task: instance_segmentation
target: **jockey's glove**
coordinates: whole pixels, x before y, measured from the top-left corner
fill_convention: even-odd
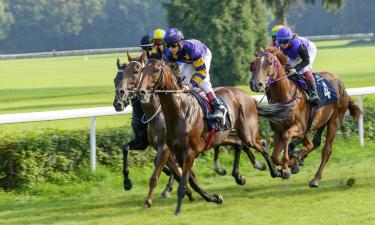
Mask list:
[[[289,68],[289,70],[288,68],[286,72],[288,76],[292,75],[298,72],[296,70],[295,68]]]

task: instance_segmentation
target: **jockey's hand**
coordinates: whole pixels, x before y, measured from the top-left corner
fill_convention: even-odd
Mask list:
[[[295,74],[297,72],[295,68],[291,68],[287,69],[286,73],[287,73],[288,76]]]
[[[187,92],[192,89],[192,88],[191,84],[183,84],[182,83],[181,88],[184,92]]]

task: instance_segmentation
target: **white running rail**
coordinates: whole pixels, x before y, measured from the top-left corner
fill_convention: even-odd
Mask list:
[[[54,111],[36,112],[28,113],[6,114],[0,114],[0,124],[6,124],[21,123],[30,122],[45,121],[58,120],[91,117],[90,134],[90,163],[92,171],[95,171],[96,167],[96,134],[95,127],[96,117],[103,116],[118,115],[123,114],[127,114],[131,113],[132,109],[129,105],[123,112],[116,112],[113,107],[104,107],[90,108],[80,109],[64,110]],[[358,106],[363,110],[363,96],[368,95],[375,94],[375,86],[370,87],[352,88],[346,90],[350,96],[358,96]],[[364,143],[363,116],[361,115],[358,122],[359,134],[359,142],[362,147]],[[259,101],[265,96],[262,95],[255,95],[254,98]]]

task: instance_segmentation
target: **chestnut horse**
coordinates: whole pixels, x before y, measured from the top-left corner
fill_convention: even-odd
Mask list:
[[[317,109],[310,125],[309,124],[310,113],[312,109],[312,105],[307,102],[305,94],[295,82],[287,78],[287,77],[278,56],[278,49],[269,49],[269,51],[261,52],[253,64],[254,66],[252,76],[249,82],[252,90],[258,92],[266,92],[272,102],[285,104],[294,102],[294,108],[292,113],[289,118],[278,124],[271,122],[271,126],[275,133],[274,138],[274,150],[272,154],[272,159],[275,164],[282,166],[283,172],[283,178],[288,178],[290,174],[288,168],[290,165],[297,173],[299,160],[303,159],[310,153],[314,146],[309,137],[309,131],[317,130],[317,134],[320,136],[325,127],[327,127],[326,140],[325,145],[322,151],[322,159],[319,168],[314,177],[309,184],[310,187],[318,187],[326,164],[332,151],[332,144],[336,133],[336,129],[342,121],[346,110],[349,109],[351,116],[356,120],[362,112],[347,94],[343,82],[334,74],[327,72],[321,72],[320,75],[332,83],[334,90],[337,95],[337,102],[323,106]],[[297,138],[301,140],[304,146],[298,155],[291,155],[289,160],[288,145],[292,138]],[[281,161],[278,157],[283,150],[283,156]]]
[[[143,62],[142,55],[137,58],[132,58],[128,53],[128,63],[126,71],[118,69],[121,74],[116,76],[115,80],[116,92],[114,104],[117,110],[122,111],[127,105],[129,100],[140,81],[141,75],[140,71]],[[149,124],[148,137],[153,147],[158,150],[158,154],[167,153],[162,150],[166,147],[164,142],[165,128],[164,116],[160,109],[160,105],[158,96],[154,95],[149,103],[142,103],[140,104],[145,115],[144,122]],[[148,208],[152,206],[152,197],[153,191],[156,186],[161,170],[165,164],[168,158],[167,154],[159,157],[161,158],[160,167],[156,167],[150,181],[150,190],[144,206]],[[246,182],[245,178],[239,175],[239,168],[240,152],[241,150],[239,145],[234,145],[235,151],[235,156],[232,175],[238,184],[242,185]],[[259,163],[251,152],[249,148],[245,147],[243,149],[248,156],[252,163],[254,168],[265,171],[266,167],[263,163]],[[219,167],[217,162],[220,146],[215,146],[215,162],[214,169],[218,174],[225,175],[225,170]],[[172,175],[165,189],[162,193],[162,196],[168,196],[173,184],[173,177]],[[178,173],[178,177],[182,177],[175,168],[173,174]],[[127,171],[127,162],[124,162],[124,167]]]
[[[178,161],[179,165],[183,167],[183,174],[178,189],[178,199],[176,211],[176,215],[180,215],[182,201],[189,177],[194,174],[192,167],[195,159],[199,154],[205,150],[206,140],[210,133],[201,108],[196,99],[190,94],[182,93],[180,86],[169,66],[160,60],[149,60],[142,72],[143,76],[137,94],[141,102],[149,102],[152,94],[159,94],[161,108],[165,118],[166,126],[166,142]],[[216,90],[216,95],[224,99],[228,107],[232,124],[231,129],[215,133],[213,140],[214,146],[227,144],[231,145],[236,144],[254,148],[260,152],[267,162],[272,177],[281,176],[275,167],[264,145],[262,145],[259,137],[258,122],[258,115],[257,106],[253,98],[243,91],[239,89],[231,87],[224,87]],[[274,105],[273,107],[278,109],[277,113],[268,115],[272,119],[277,117],[282,118],[288,116],[290,106],[286,106]],[[219,193],[212,196],[207,193],[203,192],[205,200],[211,202],[222,203],[223,199]]]

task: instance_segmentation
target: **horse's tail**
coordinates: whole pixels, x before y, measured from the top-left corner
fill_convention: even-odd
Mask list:
[[[352,98],[349,97],[349,104],[348,108],[351,116],[352,116],[354,120],[358,120],[359,117],[362,113],[363,115],[363,112],[352,99]]]
[[[275,103],[264,106],[260,105],[260,103],[256,102],[257,109],[258,111],[258,115],[267,118],[272,122],[276,123],[280,123],[290,118],[291,116],[294,105],[293,103],[285,104]]]

